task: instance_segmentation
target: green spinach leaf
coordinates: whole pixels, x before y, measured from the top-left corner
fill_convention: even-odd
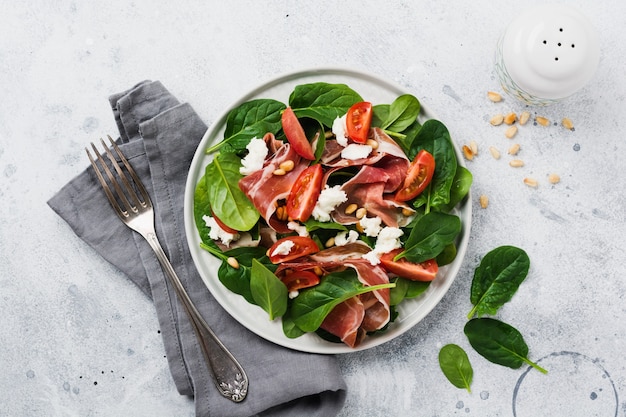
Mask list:
[[[484,256],[480,264],[475,271],[471,287],[470,300],[474,306],[468,315],[468,319],[476,315],[495,314],[500,307],[511,299],[527,275],[530,264],[529,258],[524,250],[511,246],[501,246],[491,251]]]
[[[268,132],[276,133],[282,128],[281,119],[282,111],[286,108],[285,104],[272,99],[256,99],[244,103],[233,109],[228,113],[224,135],[224,139],[220,142],[207,149],[206,153],[213,153],[222,146],[228,144],[236,151],[244,150],[251,138],[256,137],[261,138]]]
[[[320,82],[316,83],[306,84],[296,86],[289,98],[289,105],[299,118],[304,117],[309,117],[314,119],[326,126],[331,127],[335,119],[344,115],[352,105],[363,100],[360,95],[345,84],[332,84]]]
[[[196,186],[194,194],[194,207],[193,211],[195,224],[202,242],[217,248],[214,241],[209,237],[210,229],[202,218],[206,215],[211,215],[212,213],[207,190],[205,177],[203,176]]]
[[[450,199],[448,203],[437,208],[441,211],[448,213],[460,202],[466,197],[470,190],[473,180],[473,176],[468,169],[460,165],[458,165],[450,191]]]
[[[438,356],[440,367],[446,377],[456,388],[467,389],[468,392],[471,392],[471,386],[473,375],[473,369],[466,353],[461,347],[455,344],[448,344],[441,348]]]
[[[435,171],[429,187],[428,192],[424,192],[413,202],[416,208],[426,206],[428,212],[431,208],[436,209],[440,207],[445,207],[450,201],[451,188],[457,171],[458,162],[452,141],[449,132],[444,124],[439,121],[434,119],[429,119],[423,124],[417,133],[416,137],[411,143],[408,155],[412,160],[422,148],[433,154],[436,162]]]
[[[287,288],[283,282],[270,270],[257,260],[253,258],[252,263],[250,282],[250,288],[252,296],[256,303],[268,313],[270,321],[283,315],[286,311],[287,307],[288,293]]]
[[[256,224],[260,217],[260,214],[253,204],[241,190],[238,185],[239,180],[243,177],[239,171],[241,164],[240,158],[236,155],[232,153],[219,153],[207,166],[205,172],[205,182],[208,203],[217,217],[227,225],[235,230],[244,231],[250,230]]]
[[[293,300],[290,310],[291,317],[296,325],[302,330],[306,332],[311,332],[317,330],[322,323],[324,319],[332,310],[336,306],[342,302],[357,295],[376,290],[387,288],[392,288],[395,284],[392,283],[373,286],[365,286],[359,282],[356,273],[351,267],[341,272],[332,273],[323,278],[318,285],[301,291],[298,297]]]
[[[410,234],[404,245],[404,250],[396,256],[395,260],[405,257],[409,262],[420,263],[435,258],[449,245],[453,243],[461,229],[461,223],[459,218],[453,215],[437,212],[431,212],[422,216],[415,222]]]
[[[399,305],[403,300],[417,297],[429,288],[430,282],[414,281],[399,277],[395,279],[395,287],[390,289],[390,305],[392,306]]]
[[[513,327],[505,323],[495,319],[487,318],[476,318],[467,322],[464,328],[464,332],[473,348],[483,357],[493,363],[505,366],[510,368],[517,369],[525,363],[545,374],[548,371],[534,363],[527,358],[528,354],[528,347],[519,331]]]
[[[381,127],[385,130],[393,132],[401,133],[416,121],[420,111],[420,103],[414,95],[405,94],[396,98],[393,103],[389,106],[388,113]]]

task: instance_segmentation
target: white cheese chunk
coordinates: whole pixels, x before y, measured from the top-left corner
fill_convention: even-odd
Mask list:
[[[380,263],[380,256],[393,250],[401,247],[402,245],[399,239],[404,233],[401,229],[393,227],[384,227],[379,234],[374,249],[363,256],[366,259],[373,265]]]
[[[336,246],[344,246],[350,243],[353,243],[357,241],[359,236],[358,232],[354,230],[349,230],[351,231],[347,231],[339,232],[335,237],[334,242]]]
[[[339,185],[330,187],[326,186],[322,191],[314,208],[312,215],[315,219],[321,222],[327,222],[331,220],[330,215],[334,208],[347,200],[347,196],[345,192],[341,190]]]
[[[282,242],[274,249],[274,250],[270,256],[284,255],[288,255],[293,247],[296,246],[294,242],[290,240],[286,240]]]
[[[210,228],[209,237],[213,240],[217,240],[221,241],[224,245],[228,246],[231,242],[239,239],[240,235],[238,234],[233,234],[223,230],[218,224],[213,217],[206,215],[202,217],[205,222],[206,226]]]
[[[344,116],[336,118],[332,126],[332,132],[336,137],[337,143],[344,147],[348,144],[348,139],[346,135],[346,114]]]
[[[308,237],[310,235],[309,234],[305,226],[299,223],[294,221],[291,221],[287,223],[287,227],[288,229],[296,232],[300,236],[304,237]]]
[[[341,153],[341,158],[352,160],[356,160],[366,158],[369,156],[373,149],[370,145],[364,145],[355,143],[351,143],[344,148]]]
[[[239,172],[243,175],[249,175],[263,168],[264,161],[268,154],[268,149],[264,140],[253,137],[246,147],[248,153],[241,161],[242,165]]]
[[[377,216],[372,218],[365,217],[361,218],[359,222],[362,228],[363,228],[363,232],[366,236],[371,237],[377,237],[382,229],[381,227],[382,219]]]

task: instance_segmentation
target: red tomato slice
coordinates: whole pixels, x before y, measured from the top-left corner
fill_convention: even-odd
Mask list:
[[[287,107],[282,114],[281,120],[283,129],[288,141],[291,145],[296,153],[307,160],[314,160],[315,156],[311,145],[307,138],[305,133],[297,117],[291,108],[292,107]]]
[[[270,261],[275,264],[286,262],[299,258],[303,256],[315,253],[320,250],[314,240],[308,237],[300,236],[290,236],[278,240],[277,242],[272,245],[268,251]],[[273,254],[282,243],[291,241],[293,244],[288,253],[284,254]]]
[[[435,160],[432,154],[425,150],[421,150],[411,163],[406,177],[402,186],[395,196],[395,200],[400,201],[408,201],[418,196],[428,185],[431,181],[435,170]]]
[[[431,281],[435,278],[438,271],[438,266],[435,258],[421,263],[414,263],[402,258],[396,261],[393,260],[395,256],[402,252],[403,249],[399,248],[383,255],[379,258],[384,269],[400,277],[415,281]]]
[[[291,219],[305,222],[311,215],[321,192],[323,177],[323,170],[321,164],[315,164],[302,171],[292,187],[286,203],[287,214]]]
[[[320,277],[314,273],[310,271],[294,271],[287,274],[281,278],[282,282],[286,285],[289,292],[311,287],[317,285],[320,281]]]
[[[224,223],[213,213],[212,216],[215,221],[220,228],[226,232],[231,234],[235,234],[239,233],[238,231],[228,226]]]
[[[348,137],[355,142],[360,143],[365,143],[368,137],[372,118],[372,104],[369,102],[360,102],[355,104],[348,110],[346,120],[346,125]]]

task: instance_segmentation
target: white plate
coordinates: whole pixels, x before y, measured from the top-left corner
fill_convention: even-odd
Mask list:
[[[193,211],[194,190],[212,157],[204,153],[211,144],[222,141],[228,112],[242,103],[257,98],[272,98],[287,104],[289,95],[297,85],[315,82],[344,83],[360,94],[367,101],[377,104],[390,103],[401,94],[410,93],[419,97],[419,92],[409,92],[391,83],[371,75],[350,70],[330,68],[309,70],[288,74],[267,82],[243,96],[221,115],[203,136],[191,164],[185,191],[185,224],[187,239],[194,262],[209,290],[224,309],[243,325],[258,335],[279,345],[301,351],[327,354],[348,353],[371,348],[398,337],[422,320],[439,302],[448,290],[455,278],[463,260],[468,243],[471,220],[471,198],[467,197],[455,213],[460,216],[463,227],[457,241],[458,251],[455,261],[451,264],[441,268],[438,276],[423,294],[416,298],[403,301],[398,309],[399,316],[385,332],[369,336],[356,348],[351,348],[346,345],[326,341],[314,334],[307,334],[295,339],[289,339],[283,334],[281,320],[270,321],[266,313],[257,306],[251,305],[241,296],[231,292],[220,283],[216,273],[220,263],[217,259],[200,247],[200,238],[195,225]],[[421,122],[435,117],[422,103]],[[463,157],[455,146],[459,163],[463,165]]]

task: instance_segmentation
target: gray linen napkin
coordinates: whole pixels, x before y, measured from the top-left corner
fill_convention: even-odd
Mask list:
[[[216,302],[203,283],[193,264],[184,233],[183,214],[184,187],[190,162],[206,127],[189,105],[180,103],[158,82],[145,81],[127,91],[111,96],[110,101],[120,133],[120,146],[146,186],[155,206],[157,234],[176,271],[192,299],[209,324],[244,367],[250,379],[249,395],[243,402],[236,404],[222,397],[215,388],[189,321],[173,290],[166,279],[155,256],[145,241],[121,223],[111,208],[91,168],[82,172],[48,201],[49,206],[69,224],[76,234],[106,259],[126,274],[154,302],[170,369],[178,390],[183,395],[194,396],[197,416],[334,416],[342,408],[347,388],[333,356],[308,354],[280,347],[257,336],[240,325]]]

